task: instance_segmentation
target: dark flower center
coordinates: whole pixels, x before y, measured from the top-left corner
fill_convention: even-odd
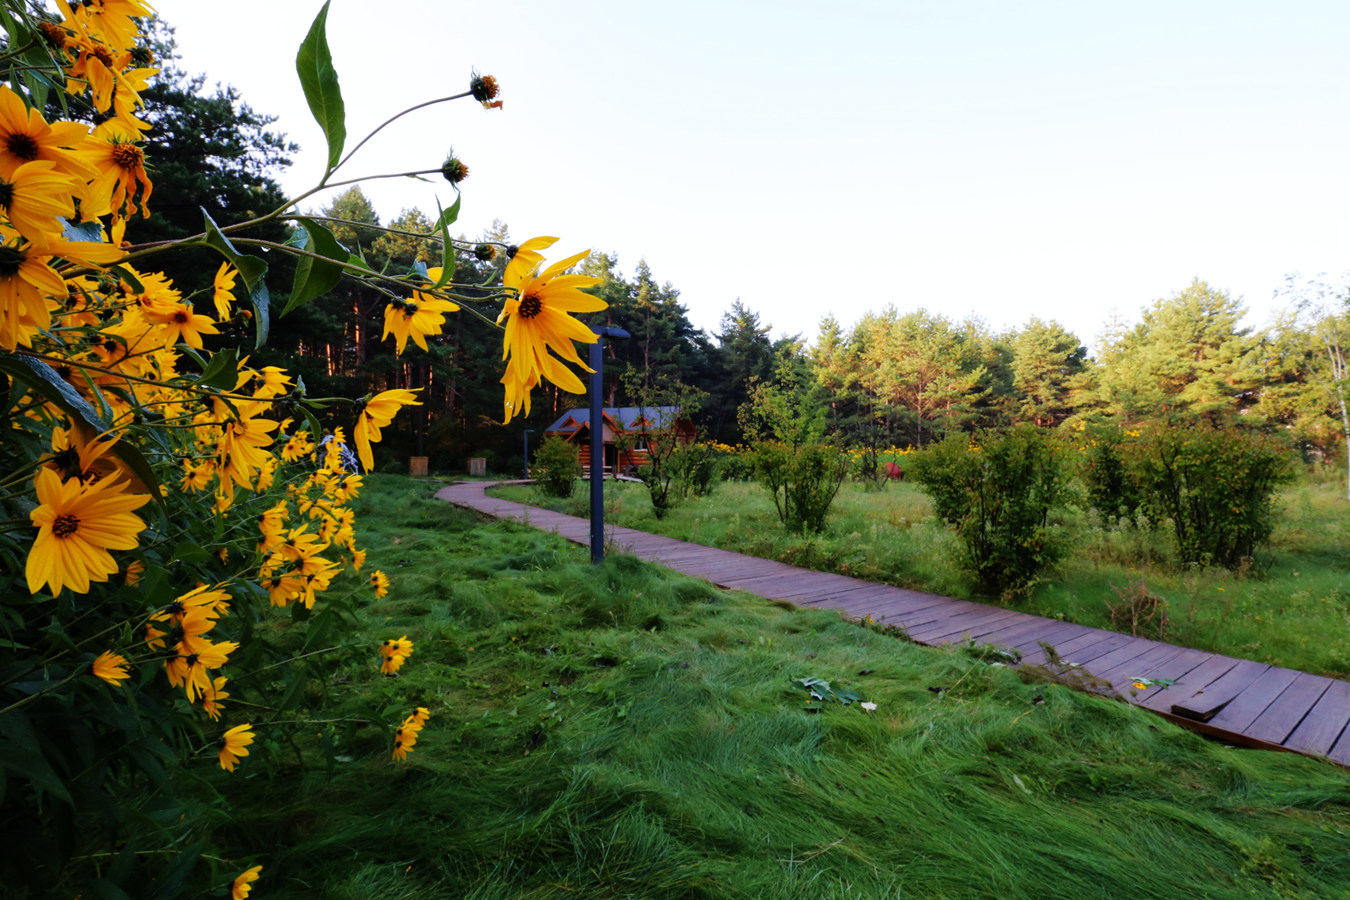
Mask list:
[[[9,209],[14,199],[14,184],[9,182],[0,181],[0,207]]]
[[[541,299],[536,293],[531,292],[526,294],[521,298],[518,309],[519,314],[524,318],[531,319],[537,316],[542,312],[543,306]]]
[[[39,158],[39,145],[30,135],[22,133],[13,133],[6,138],[6,146],[10,153],[26,161],[33,161]]]
[[[57,516],[52,526],[52,531],[53,535],[59,538],[66,538],[74,534],[78,531],[79,523],[79,519],[73,515],[67,514],[62,514]]]
[[[143,168],[144,160],[144,154],[141,148],[128,143],[122,143],[114,146],[111,156],[114,163],[120,168],[127,171],[133,171]]]
[[[8,247],[0,247],[0,277],[10,278],[17,275],[22,264],[26,259],[26,255],[23,251]]]

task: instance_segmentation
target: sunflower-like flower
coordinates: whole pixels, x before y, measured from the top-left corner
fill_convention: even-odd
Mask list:
[[[382,674],[391,675],[396,674],[406,660],[414,651],[413,643],[404,635],[398,640],[385,640],[380,647],[380,653],[382,661],[380,670]]]
[[[390,580],[387,575],[380,570],[374,570],[369,579],[377,600],[387,595],[390,585]]]
[[[109,650],[104,652],[92,662],[92,673],[110,684],[117,685],[120,681],[130,678],[130,673],[126,670],[127,662],[126,658]]]
[[[52,162],[56,171],[72,176],[80,185],[97,177],[97,170],[88,158],[84,149],[89,136],[88,127],[78,122],[58,121],[49,124],[38,109],[28,107],[20,96],[7,86],[0,85],[0,175],[8,176],[24,163],[45,160]]]
[[[506,248],[507,263],[504,274],[504,281],[516,280],[535,271],[545,259],[540,251],[550,248],[557,241],[558,237],[542,236],[529,239],[520,245],[511,245]]]
[[[514,295],[506,300],[498,321],[506,319],[503,358],[508,360],[508,394],[512,387],[532,387],[541,377],[572,393],[584,393],[584,386],[579,378],[562,363],[563,359],[591,372],[577,354],[572,342],[594,343],[598,338],[590,328],[572,317],[571,313],[595,312],[607,308],[607,303],[581,290],[599,283],[600,278],[563,274],[568,268],[588,255],[586,251],[562,260],[540,273],[528,274],[509,265],[503,284]]]
[[[392,389],[380,393],[365,401],[361,407],[353,433],[359,456],[365,471],[373,471],[373,456],[370,444],[381,440],[381,429],[390,423],[401,407],[408,405],[422,405],[415,397],[417,389]]]
[[[132,512],[151,500],[148,495],[126,493],[127,482],[115,479],[102,479],[86,485],[75,478],[63,480],[51,469],[43,468],[37,473],[35,485],[39,506],[30,513],[30,520],[40,530],[27,556],[26,577],[30,592],[35,593],[46,584],[56,596],[65,586],[77,593],[87,593],[93,581],[105,581],[119,569],[108,550],[133,550],[138,544],[138,535],[147,526]]]
[[[249,751],[245,748],[255,740],[255,734],[250,729],[250,724],[246,723],[228,730],[217,742],[219,763],[222,769],[232,773],[240,757],[249,755]]]
[[[231,900],[246,900],[252,890],[252,883],[258,879],[262,866],[258,865],[246,870],[234,879],[231,885]]]
[[[419,734],[429,717],[429,710],[424,707],[419,707],[413,714],[407,717],[395,732],[395,741],[393,753],[393,759],[398,760],[406,759],[408,753],[412,751],[417,741]]]
[[[223,262],[214,277],[213,282],[213,299],[218,321],[224,322],[230,319],[232,312],[232,305],[236,299],[233,293],[238,272],[227,262]]]
[[[386,305],[382,340],[393,334],[396,341],[396,355],[401,355],[410,336],[417,345],[425,351],[429,349],[426,339],[427,335],[439,335],[444,324],[444,314],[460,310],[457,304],[417,290],[409,300],[397,300]],[[433,284],[440,279],[443,269],[436,267],[428,269],[427,274]]]
[[[231,695],[223,689],[228,680],[224,675],[214,678],[211,690],[202,694],[203,709],[212,720],[218,720],[225,700]]]
[[[146,204],[152,191],[152,184],[146,172],[144,150],[138,145],[139,137],[119,121],[111,120],[96,128],[92,138],[92,159],[100,174],[89,186],[88,197],[91,208],[87,211],[87,215],[100,216],[111,212],[114,221],[120,221],[135,214],[139,192],[139,207],[142,215],[148,217],[150,213]]]
[[[0,208],[15,230],[36,245],[42,246],[63,234],[63,226],[59,220],[74,216],[72,193],[76,185],[72,177],[56,170],[55,162],[39,159],[19,166],[11,172],[0,176]]]

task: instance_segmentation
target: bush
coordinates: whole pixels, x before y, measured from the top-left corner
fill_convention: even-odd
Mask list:
[[[676,475],[677,488],[681,496],[705,497],[711,494],[717,474],[718,461],[712,448],[702,443],[689,443],[679,447],[671,458],[671,465]]]
[[[1133,517],[1138,510],[1140,503],[1139,492],[1126,469],[1121,450],[1126,437],[1119,427],[1103,427],[1091,430],[1088,435],[1089,441],[1081,457],[1079,470],[1086,492],[1088,503],[1106,518]]]
[[[956,435],[911,456],[908,471],[932,500],[938,516],[955,529],[963,545],[962,566],[982,589],[1009,598],[1025,594],[1036,583],[1038,572],[1062,558],[1066,549],[1062,540],[1048,525],[1049,510],[1063,499],[1066,491],[1062,453],[1039,429],[1025,425],[1004,434],[985,430],[972,438]]]
[[[1199,425],[1183,428],[1159,422],[1143,430],[1124,445],[1127,472],[1141,497],[1141,506],[1154,520],[1170,519],[1176,534],[1179,557],[1183,563],[1205,566],[1216,565],[1236,570],[1251,565],[1256,548],[1269,537],[1275,526],[1274,494],[1277,486],[1292,477],[1288,449],[1272,437],[1249,430]]]
[[[823,531],[827,513],[848,470],[848,459],[833,447],[820,443],[810,443],[795,447],[773,442],[760,442],[755,445],[754,454],[755,472],[761,483],[771,491],[779,517],[787,530],[798,533]]]
[[[536,452],[532,473],[539,487],[550,497],[567,498],[572,495],[577,478],[582,474],[578,447],[559,436],[555,435],[545,439]]]

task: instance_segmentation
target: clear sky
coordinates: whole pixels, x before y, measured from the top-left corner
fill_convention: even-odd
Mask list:
[[[847,327],[869,310],[925,308],[957,320],[976,315],[997,329],[1053,318],[1092,344],[1112,314],[1137,322],[1142,308],[1200,278],[1245,300],[1259,326],[1284,304],[1273,297],[1286,275],[1350,270],[1350,4],[1340,0],[1143,0],[1129,4],[988,0],[792,0],[492,2],[331,0],[329,38],[347,105],[349,148],[372,127],[408,105],[464,90],[472,67],[501,81],[504,110],[488,112],[465,100],[413,113],[361,151],[342,173],[360,175],[437,167],[451,146],[470,167],[458,229],[472,236],[500,217],[518,239],[557,234],[564,254],[589,248],[616,253],[627,275],[644,256],[657,278],[677,286],[695,324],[714,332],[723,311],[738,297],[781,333],[815,336],[822,315],[833,314]],[[305,107],[295,74],[295,52],[321,4],[313,0],[152,0],[177,33],[184,68],[232,84],[304,149],[281,183],[297,194],[322,174],[322,137]],[[384,222],[411,206],[435,215],[436,201],[454,202],[448,185],[400,179],[365,186]]]

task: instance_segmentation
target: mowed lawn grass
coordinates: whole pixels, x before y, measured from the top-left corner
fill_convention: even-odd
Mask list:
[[[1103,518],[1094,511],[1071,507],[1055,511],[1054,521],[1071,548],[1070,556],[1049,570],[1027,598],[1007,604],[1026,612],[1103,628],[1122,627],[1109,619],[1108,606],[1138,581],[1164,601],[1169,624],[1163,638],[1186,646],[1337,677],[1350,676],[1350,508],[1343,481],[1303,479],[1284,488],[1278,498],[1279,524],[1251,570],[1237,574],[1221,568],[1192,568],[1176,564],[1175,541],[1168,524]],[[721,483],[711,497],[685,499],[662,519],[654,517],[644,485],[612,482],[606,484],[607,522],[720,548],[890,584],[991,603],[998,598],[981,597],[957,565],[960,543],[937,519],[925,494],[915,485],[896,481],[873,493],[847,482],[839,493],[823,535],[786,535],[765,489],[750,482]],[[585,483],[570,501],[551,500],[529,485],[492,488],[493,495],[587,516]]]
[[[312,742],[260,752],[229,779],[232,808],[220,827],[265,865],[255,896],[353,898],[1017,898],[1340,897],[1350,888],[1350,778],[1343,769],[1301,756],[1228,748],[1121,703],[1021,679],[1016,671],[957,651],[922,648],[844,621],[831,612],[798,610],[727,592],[619,554],[593,568],[584,549],[524,526],[484,521],[432,498],[435,482],[372,475],[359,502],[368,567],[385,570],[394,582],[388,597],[359,605],[358,634],[309,693],[329,697],[322,717],[349,721],[317,728]],[[390,760],[390,733],[372,720],[397,721],[419,704],[432,714],[407,762]],[[417,648],[396,678],[377,675],[376,645],[406,634]],[[813,701],[796,679],[817,678],[876,706]],[[323,764],[322,742],[334,741],[332,765]]]

